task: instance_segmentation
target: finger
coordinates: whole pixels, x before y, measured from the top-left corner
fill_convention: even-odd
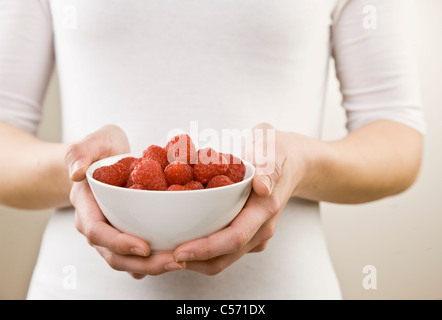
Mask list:
[[[186,270],[194,271],[200,273],[207,275],[217,275],[242,257],[246,252],[245,250],[241,250],[241,251],[231,254],[224,255],[212,258],[208,260],[202,261],[192,261],[186,262]]]
[[[282,165],[277,162],[275,162],[272,170],[271,171],[272,173],[268,175],[255,175],[252,182],[253,189],[259,196],[263,197],[267,197],[271,195],[273,191],[275,186],[278,182],[280,178],[280,174]]]
[[[177,263],[171,253],[165,253],[152,255],[148,257],[142,257],[122,255],[111,251],[104,247],[96,246],[96,249],[109,265],[112,268],[119,271],[124,271],[139,275],[158,275],[170,271],[182,270],[186,268],[186,263],[184,262]]]
[[[267,151],[267,155],[274,154],[270,160],[270,158],[265,162],[266,166],[264,169],[257,167],[257,173],[254,177],[252,183],[253,189],[259,196],[263,197],[267,197],[271,195],[275,187],[278,183],[280,179],[281,173],[285,158],[279,154],[276,153],[276,150],[270,151],[272,152]]]
[[[122,233],[117,230],[105,222],[96,221],[91,223],[90,223],[86,230],[85,235],[90,245],[97,246],[103,246],[116,253],[123,255],[135,255],[145,257],[150,256],[150,249],[147,243],[140,239],[128,234]]]
[[[97,131],[88,135],[84,139],[77,143],[73,144],[69,147],[65,156],[65,162],[69,169],[69,175],[72,181],[78,182],[84,180],[87,168],[94,162],[104,157],[110,156],[119,153],[129,152],[127,138],[122,130],[118,127],[114,125],[105,125]]]
[[[147,274],[142,274],[130,272],[128,273],[135,279],[139,280],[143,279],[146,275]]]
[[[76,224],[77,228],[87,239],[90,244],[105,247],[114,252],[120,254],[144,256],[150,255],[150,248],[147,242],[139,238],[119,231],[110,225],[104,216],[95,200],[88,184],[86,181],[75,183],[71,195],[72,201],[76,209]]]
[[[186,269],[189,270],[194,271],[208,275],[215,275],[221,272],[238,260],[247,253],[251,252],[255,252],[261,245],[254,245],[255,241],[251,240],[242,250],[229,254],[219,256],[206,260],[202,260],[190,261],[186,262]],[[267,240],[264,244],[265,247]]]
[[[67,151],[65,158],[65,162],[68,167],[69,171],[69,175],[72,181],[76,182],[81,181],[85,178],[86,170],[99,156],[101,148],[101,139],[96,136],[90,136],[79,142],[74,144],[70,145]]]
[[[261,243],[250,250],[249,249],[248,253],[256,253],[264,251],[267,247],[268,243],[268,241],[264,241],[266,242]]]
[[[275,230],[276,223],[278,220],[278,214],[267,221],[260,229],[246,246],[240,251],[201,261],[192,261],[186,262],[186,269],[209,275],[214,275],[219,273],[225,269],[246,254],[256,252],[262,252],[266,247]]]
[[[255,175],[252,182],[253,190],[260,196],[266,197],[271,195],[273,188],[273,183],[269,176],[257,176]]]
[[[278,213],[265,222],[252,239],[249,243],[247,247],[247,253],[261,252],[265,250],[267,246],[269,241],[273,236],[275,232],[276,228],[281,212]]]
[[[253,189],[259,196],[266,197],[271,195],[275,186],[279,180],[281,170],[284,163],[284,158],[277,149],[276,136],[277,132],[273,126],[267,123],[261,123],[253,127],[246,141],[245,148],[243,152],[243,155],[247,161],[251,161],[256,166],[256,174],[253,180]]]
[[[243,209],[240,213],[229,226],[204,238],[191,241],[179,246],[173,253],[177,261],[183,261],[206,260],[219,256],[239,251],[243,249],[261,227],[270,217],[269,213],[266,209],[266,203],[269,201],[268,198],[261,198],[253,191],[250,197]]]

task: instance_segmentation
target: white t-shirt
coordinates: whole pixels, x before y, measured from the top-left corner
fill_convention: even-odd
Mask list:
[[[425,130],[420,97],[414,35],[415,28],[411,2],[404,0],[278,0],[274,1],[254,0],[152,0],[148,1],[130,0],[5,0],[0,2],[0,120],[7,121],[31,133],[35,133],[42,115],[41,107],[49,77],[56,62],[61,89],[63,142],[72,142],[108,123],[114,123],[126,131],[133,151],[140,151],[151,144],[165,145],[168,131],[173,128],[189,129],[190,121],[198,121],[198,129],[245,129],[261,122],[271,122],[276,128],[320,138],[325,88],[330,57],[334,57],[348,120],[348,129],[353,130],[376,119],[390,119],[406,124],[421,132]],[[208,276],[189,271],[182,271],[136,280],[126,273],[113,270],[75,229],[73,208],[57,211],[47,226],[28,294],[30,299],[339,299],[341,295],[321,227],[318,203],[292,198],[283,212],[274,236],[264,252],[247,255],[216,276]]]

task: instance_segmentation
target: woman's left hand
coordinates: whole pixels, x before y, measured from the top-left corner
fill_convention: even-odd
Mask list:
[[[253,182],[253,189],[249,198],[242,210],[229,226],[204,238],[190,241],[177,247],[174,254],[176,261],[186,261],[186,269],[210,275],[216,275],[247,253],[264,251],[268,242],[275,232],[276,226],[281,213],[292,194],[299,178],[295,175],[293,160],[287,162],[288,154],[288,147],[293,147],[293,135],[290,144],[287,133],[275,130],[271,125],[261,124],[254,127],[252,131],[253,140],[252,145],[252,151],[263,150],[267,161],[263,164],[257,159],[253,159],[257,170]],[[296,172],[302,172],[303,162],[301,156],[296,163]],[[246,152],[245,159],[250,160],[250,152]]]
[[[269,160],[263,171],[260,165],[261,161],[252,161],[257,167],[257,173],[253,181],[253,190],[244,208],[228,227],[205,238],[191,241],[180,246],[174,251],[174,256],[177,261],[187,261],[186,269],[208,274],[217,274],[248,252],[256,252],[264,250],[268,241],[273,235],[279,217],[289,198],[294,196],[315,201],[325,201],[339,203],[362,203],[375,200],[404,191],[413,184],[418,175],[421,162],[423,138],[420,133],[406,125],[388,120],[378,120],[367,124],[351,132],[343,138],[335,141],[323,141],[292,132],[281,132],[266,124],[255,126],[253,149],[264,149],[262,153]],[[260,128],[269,133],[261,139]],[[275,136],[273,146],[268,139]]]

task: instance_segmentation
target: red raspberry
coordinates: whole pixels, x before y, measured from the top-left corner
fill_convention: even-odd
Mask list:
[[[128,178],[127,182],[125,186],[126,188],[130,188],[132,186],[136,184],[133,182],[132,175],[130,174]]]
[[[184,185],[184,187],[188,190],[197,190],[204,189],[204,187],[200,182],[196,181],[191,181]]]
[[[231,154],[222,154],[228,161],[229,167],[225,175],[230,178],[230,180],[234,182],[235,183],[239,182],[243,180],[245,176],[246,168],[244,164],[240,159],[236,157]]]
[[[165,168],[164,173],[167,182],[169,186],[175,184],[184,185],[189,182],[193,180],[193,171],[192,167],[188,164],[178,161],[174,161]]]
[[[167,191],[184,191],[189,190],[184,187],[184,186],[177,184],[173,184],[167,188]]]
[[[132,179],[135,184],[140,184],[144,186],[148,190],[166,190],[167,186],[167,183],[162,169],[158,162],[153,160],[143,160],[135,167],[131,174]]]
[[[126,167],[128,178],[132,170],[131,169],[132,164],[138,159],[134,157],[126,157],[124,158],[119,160],[117,163],[120,163],[122,164]]]
[[[223,175],[217,175],[210,180],[206,187],[207,189],[211,188],[215,188],[229,185],[234,184],[234,182],[230,180],[227,176]]]
[[[175,161],[179,161],[184,162],[188,164],[193,164],[197,162],[197,154],[195,146],[190,137],[186,134],[181,134],[176,136],[168,142],[165,148],[164,148],[166,152],[169,163],[171,163]]]
[[[138,158],[132,157],[126,157],[121,159],[117,162],[122,164],[124,165],[128,168],[130,168],[131,165],[133,161],[137,159]]]
[[[142,185],[138,184],[135,184],[129,187],[129,189],[145,190],[147,189]]]
[[[210,148],[206,148],[198,151],[198,163],[195,164],[193,168],[194,170],[194,179],[200,183],[205,184],[209,182],[211,178],[215,176],[224,174],[228,170],[228,166],[227,161],[222,155],[218,153],[214,150]]]
[[[162,168],[164,170],[169,163],[167,159],[167,152],[161,147],[156,145],[152,145],[147,148],[147,149],[143,151],[143,159],[146,160],[154,160],[158,162]]]
[[[136,166],[137,165],[142,161],[143,161],[143,158],[136,158],[131,164],[129,169],[131,173]]]
[[[96,169],[93,174],[93,178],[99,181],[107,184],[116,186],[120,186],[120,187],[125,185],[128,179],[129,173],[125,165],[117,162],[118,163],[113,164],[109,166],[104,166]]]

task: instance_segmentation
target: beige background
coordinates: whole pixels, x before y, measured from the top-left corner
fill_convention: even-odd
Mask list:
[[[423,94],[428,126],[422,171],[417,183],[410,189],[401,195],[368,204],[349,206],[322,203],[323,223],[329,245],[331,255],[346,299],[442,299],[442,172],[440,168],[442,161],[442,40],[440,32],[442,25],[440,14],[442,10],[442,0],[422,0],[416,1],[422,24],[422,45],[421,68]],[[52,211],[23,211],[0,207],[0,299],[21,299],[25,298],[32,271],[38,253],[42,232]],[[344,114],[339,105],[341,100],[332,67],[324,125],[324,139],[332,139],[341,137],[346,134],[343,126],[345,121]],[[59,96],[56,76],[53,77],[45,104],[45,115],[39,135],[43,140],[58,141],[60,136],[60,123]],[[362,285],[363,277],[362,268],[366,265],[376,266],[377,276],[377,290],[365,290]]]

